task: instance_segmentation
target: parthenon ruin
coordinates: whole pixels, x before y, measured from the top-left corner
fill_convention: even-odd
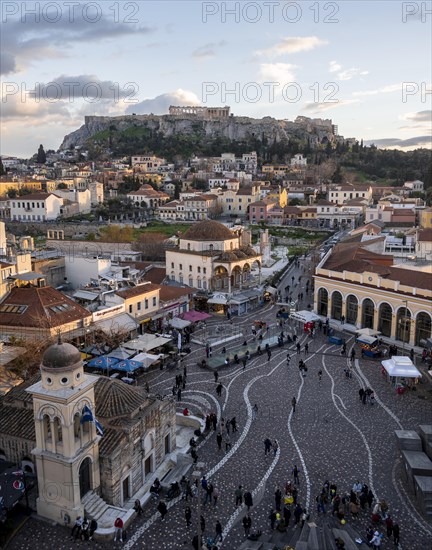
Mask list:
[[[230,106],[220,107],[191,106],[169,106],[169,115],[196,115],[200,118],[208,119],[221,118],[225,118],[229,117],[230,113]]]

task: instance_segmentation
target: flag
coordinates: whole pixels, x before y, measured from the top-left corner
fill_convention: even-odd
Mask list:
[[[81,418],[80,423],[82,424],[86,422],[93,422],[99,435],[103,435],[104,433],[103,428],[96,418],[94,417],[92,412],[86,404],[83,409]]]

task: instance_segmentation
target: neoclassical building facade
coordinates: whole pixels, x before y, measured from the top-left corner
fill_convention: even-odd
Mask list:
[[[246,234],[232,231],[222,224],[212,220],[207,220],[195,224],[180,238],[178,247],[166,251],[166,274],[173,281],[206,291],[216,291],[230,294],[231,292],[247,287],[251,277],[251,271],[256,268],[260,277],[261,267],[261,255],[250,245]]]
[[[362,243],[340,243],[322,259],[315,272],[314,310],[317,314],[337,320],[345,316],[345,322],[359,328],[370,328],[381,332],[382,336],[393,339],[409,346],[423,346],[426,339],[431,337],[432,319],[432,275],[430,264],[395,264],[393,256],[380,254],[367,250],[368,242]]]

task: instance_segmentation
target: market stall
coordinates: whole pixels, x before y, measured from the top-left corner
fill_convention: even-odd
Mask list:
[[[360,344],[362,353],[362,355],[375,358],[382,355],[382,351],[379,345],[379,340],[374,336],[369,336],[362,334],[356,337],[356,342]]]
[[[392,381],[392,383],[399,394],[403,394],[408,387],[412,387],[413,385],[422,375],[408,356],[393,356],[392,358],[381,362],[383,374],[387,374]],[[406,382],[408,378],[409,382]]]

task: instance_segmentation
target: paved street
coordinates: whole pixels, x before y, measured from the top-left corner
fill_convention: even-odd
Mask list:
[[[432,529],[415,510],[396,449],[395,429],[416,429],[419,424],[431,421],[431,395],[423,385],[416,391],[398,396],[381,374],[379,361],[357,359],[352,366],[352,378],[346,378],[344,371],[350,361],[340,353],[340,347],[328,344],[324,335],[318,331],[314,340],[302,334],[301,325],[296,326],[303,350],[298,355],[293,345],[273,348],[270,362],[265,354],[252,359],[243,370],[242,365],[221,369],[219,379],[224,386],[221,398],[217,398],[213,373],[198,368],[195,364],[205,356],[204,349],[194,346],[192,354],[187,357],[188,372],[187,385],[177,406],[180,412],[186,405],[191,412],[220,413],[226,419],[236,416],[239,431],[231,435],[232,448],[227,452],[218,450],[215,432],[211,432],[198,451],[199,460],[205,463],[204,473],[220,493],[217,506],[209,505],[203,508],[207,535],[214,535],[214,524],[219,519],[224,530],[223,549],[234,550],[245,538],[241,521],[246,510],[235,507],[234,491],[239,484],[253,493],[254,504],[251,510],[252,530],[269,531],[269,512],[274,503],[275,486],[280,486],[282,493],[295,463],[300,470],[299,501],[311,514],[311,519],[319,525],[323,520],[316,512],[315,498],[326,480],[336,483],[338,494],[348,493],[356,480],[367,484],[378,498],[388,501],[392,517],[400,524],[401,546],[404,550],[425,550],[431,547]],[[151,550],[192,548],[191,539],[196,532],[197,502],[197,497],[190,504],[192,511],[192,527],[186,528],[184,517],[185,501],[171,503],[165,522],[161,522],[153,501],[146,506],[144,514],[128,529],[128,539],[122,548]],[[71,548],[92,544],[102,548],[110,548],[121,543],[70,543],[68,531],[62,527],[53,527],[32,518],[8,547],[13,550]],[[251,329],[253,319],[263,319],[275,326],[278,307],[269,305],[263,310],[235,320],[236,326],[241,326],[249,342],[252,338]],[[170,395],[176,372],[154,371],[148,377],[151,392]],[[358,518],[346,518],[363,537],[370,518],[370,511],[361,511]],[[375,393],[375,405],[361,403],[358,392],[361,387],[371,387]],[[278,441],[280,451],[264,456],[264,442],[267,437]],[[280,288],[304,272],[300,269],[288,274]],[[304,378],[298,368],[300,358],[308,365],[307,374]],[[346,334],[348,356],[353,343],[353,336]],[[252,420],[252,407],[258,405],[258,416]],[[290,404],[294,395],[297,400],[295,414]],[[384,539],[383,548],[393,548],[393,544]],[[306,340],[309,346],[309,354],[303,353]],[[289,350],[291,357],[290,365],[285,361]],[[295,327],[286,325],[283,329],[288,332]],[[238,347],[238,341],[225,347]],[[295,295],[302,290],[297,284]],[[309,303],[306,296],[302,308]],[[322,370],[322,382],[317,374]],[[220,353],[221,345],[213,353]]]

